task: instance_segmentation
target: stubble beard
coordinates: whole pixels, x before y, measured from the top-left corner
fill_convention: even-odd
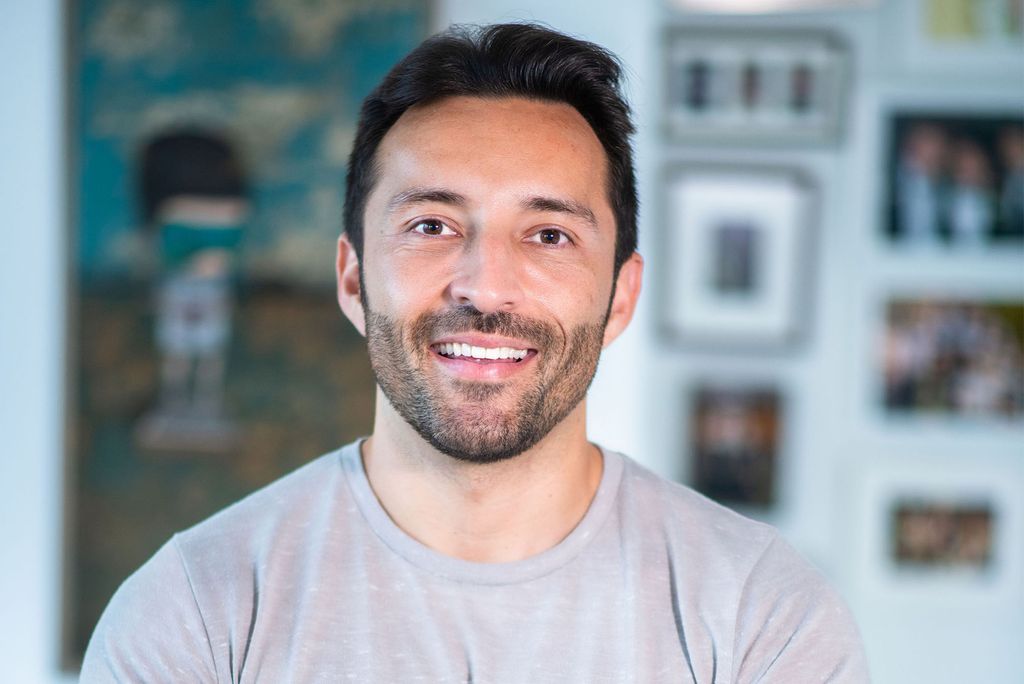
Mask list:
[[[398,321],[365,307],[369,356],[378,385],[395,410],[421,437],[440,452],[460,461],[480,464],[493,463],[514,457],[533,447],[570,414],[584,398],[594,376],[601,350],[607,315],[601,321],[576,325],[563,335],[550,324],[507,312],[484,314],[469,306],[422,314],[405,329]],[[505,392],[516,391],[512,382],[478,382],[453,380],[432,367],[430,341],[441,336],[474,331],[526,340],[538,351],[533,375],[511,407],[495,406]]]

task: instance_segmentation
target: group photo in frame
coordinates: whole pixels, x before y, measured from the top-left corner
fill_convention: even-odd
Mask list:
[[[663,276],[660,291],[659,311],[662,331],[670,338],[686,344],[744,348],[783,348],[796,342],[809,315],[810,256],[813,252],[814,234],[815,186],[800,170],[786,168],[688,164],[670,167],[665,174],[660,257]]]
[[[888,141],[883,232],[890,244],[906,249],[945,249],[952,253],[1024,247],[1024,114],[994,111],[933,111],[917,109],[899,109],[888,114]]]
[[[677,29],[666,34],[666,76],[663,121],[667,138],[696,145],[711,143],[776,144],[817,144],[835,142],[842,130],[849,67],[847,49],[837,36],[827,32],[703,29]]]
[[[1024,503],[1018,495],[1023,475],[1019,467],[1002,464],[994,453],[991,460],[957,464],[955,456],[932,454],[928,458],[908,456],[901,460],[877,464],[866,470],[860,482],[857,513],[863,521],[858,542],[863,588],[873,600],[909,603],[990,605],[1002,610],[1019,611],[1023,600],[1020,583],[1024,566]]]
[[[992,562],[995,518],[992,502],[984,498],[959,500],[917,495],[909,495],[893,501],[890,511],[890,559],[898,567],[923,572],[970,572],[985,573]]]
[[[878,364],[882,377],[882,402],[888,416],[907,418],[928,416],[1024,424],[1024,299],[962,299],[920,296],[893,296],[884,305],[884,320]]]

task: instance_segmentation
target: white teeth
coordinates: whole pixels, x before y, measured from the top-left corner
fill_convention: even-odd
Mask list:
[[[504,347],[487,348],[479,346],[473,346],[463,343],[443,343],[436,346],[437,351],[442,354],[453,358],[464,357],[489,360],[506,359],[522,360],[529,352],[525,349],[515,349]]]

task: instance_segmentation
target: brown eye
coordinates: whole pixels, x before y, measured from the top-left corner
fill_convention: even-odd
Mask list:
[[[551,245],[559,245],[564,235],[561,231],[554,229],[543,229],[538,234],[541,243]]]
[[[426,219],[418,222],[414,228],[415,231],[425,235],[434,236],[439,236],[445,234],[446,229],[450,232],[452,232],[442,221],[434,219]]]

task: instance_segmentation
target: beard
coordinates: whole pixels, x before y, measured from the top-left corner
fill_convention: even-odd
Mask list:
[[[369,356],[378,385],[395,410],[420,436],[440,452],[460,461],[481,464],[492,463],[518,456],[538,443],[583,400],[596,371],[607,317],[598,322],[577,325],[561,336],[558,327],[506,311],[484,314],[470,305],[421,315],[405,328],[396,320],[365,307]],[[461,381],[447,377],[434,368],[430,342],[438,337],[474,331],[505,336],[529,342],[530,347],[537,350],[536,366],[515,400],[501,402],[503,394],[515,391],[524,381],[490,382]]]

